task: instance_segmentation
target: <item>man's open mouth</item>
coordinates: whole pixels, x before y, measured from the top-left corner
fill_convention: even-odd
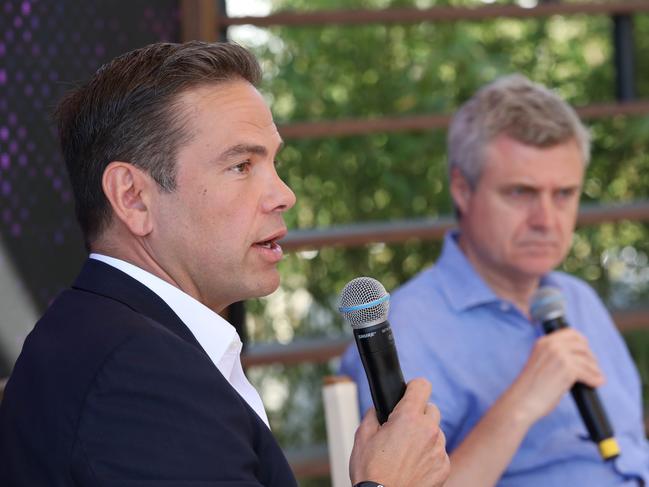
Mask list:
[[[265,248],[272,249],[279,247],[275,240],[267,240],[269,241],[259,242],[254,244],[254,245]]]

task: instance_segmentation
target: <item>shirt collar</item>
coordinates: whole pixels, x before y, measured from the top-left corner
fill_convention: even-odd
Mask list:
[[[440,284],[443,291],[448,301],[456,311],[467,309],[485,304],[500,301],[497,296],[476,271],[460,248],[457,239],[459,235],[459,230],[453,230],[446,233],[441,255],[437,262],[436,267],[443,271],[444,278]]]
[[[92,252],[89,257],[115,267],[140,282],[160,297],[176,314],[192,333],[225,378],[229,378],[232,372],[233,360],[224,357],[228,351],[241,350],[241,341],[234,327],[219,315],[192,297],[176,287],[143,269],[120,259]]]
[[[459,311],[483,305],[503,301],[493,291],[475,269],[458,245],[459,230],[450,230],[445,235],[441,254],[435,266],[443,270],[444,278],[440,285],[448,301],[455,310]],[[541,277],[540,286],[546,285],[558,287],[556,280],[551,273]]]

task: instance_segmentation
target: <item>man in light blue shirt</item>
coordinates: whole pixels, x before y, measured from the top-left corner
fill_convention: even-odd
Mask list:
[[[423,375],[434,385],[431,399],[439,406],[453,470],[446,486],[637,486],[649,483],[649,448],[644,431],[639,377],[623,341],[601,301],[583,281],[553,270],[565,258],[572,240],[585,168],[589,161],[590,137],[573,110],[557,95],[517,74],[497,80],[479,91],[456,113],[449,132],[449,166],[450,188],[458,217],[458,229],[446,235],[440,260],[393,293],[390,316],[405,378]],[[569,391],[576,381],[596,387],[614,429],[622,454],[613,461],[604,462],[588,434]],[[530,316],[530,299],[541,284],[557,287],[566,299],[566,320],[573,326],[546,336]],[[345,353],[341,370],[358,381],[362,409],[371,407],[371,395],[354,346]]]

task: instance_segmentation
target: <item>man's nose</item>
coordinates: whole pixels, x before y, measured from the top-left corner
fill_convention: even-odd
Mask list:
[[[555,209],[551,194],[540,193],[530,208],[529,217],[529,222],[532,227],[540,229],[545,229],[550,228],[554,220],[554,213]]]
[[[273,174],[271,178],[269,191],[263,205],[265,212],[278,211],[283,212],[293,207],[296,201],[296,196],[289,186],[280,178],[276,171],[273,171]]]

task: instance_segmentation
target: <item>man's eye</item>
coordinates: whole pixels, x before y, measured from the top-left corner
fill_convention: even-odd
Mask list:
[[[527,197],[532,195],[533,191],[529,188],[523,187],[525,186],[516,186],[518,187],[514,187],[509,190],[509,194],[514,197]]]
[[[572,197],[576,192],[576,190],[572,188],[567,188],[569,189],[564,189],[558,190],[554,195],[560,199],[568,199]]]
[[[245,161],[236,165],[231,168],[234,172],[241,174],[245,174],[245,173],[249,172],[251,164],[250,161]]]

